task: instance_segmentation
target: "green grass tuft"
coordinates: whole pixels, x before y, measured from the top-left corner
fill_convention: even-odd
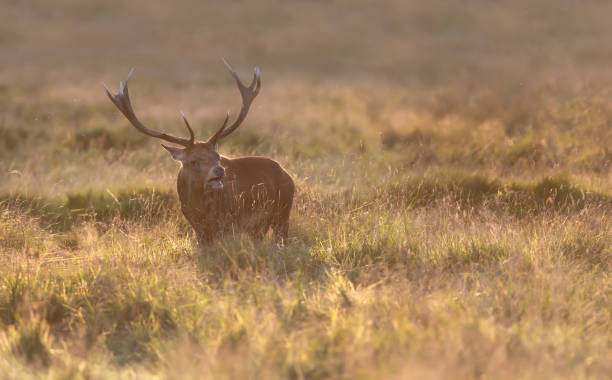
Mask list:
[[[52,339],[50,335],[49,328],[44,322],[34,318],[35,319],[21,322],[17,327],[11,326],[5,334],[0,339],[0,346],[4,352],[9,353],[35,367],[41,366],[46,367],[51,364],[51,351]]]

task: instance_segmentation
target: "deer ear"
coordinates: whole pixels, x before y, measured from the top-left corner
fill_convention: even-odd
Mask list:
[[[161,144],[171,155],[173,159],[179,161],[183,161],[185,157],[185,151],[183,148],[179,148],[167,146],[163,144]]]
[[[217,152],[218,152],[218,143],[215,143],[214,146],[214,151]]]

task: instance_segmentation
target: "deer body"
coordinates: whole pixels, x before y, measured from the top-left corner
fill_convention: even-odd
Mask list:
[[[220,162],[226,173],[222,180],[223,186],[221,190],[207,189],[201,181],[194,183],[191,176],[185,175],[182,168],[177,181],[177,188],[183,214],[192,226],[200,243],[209,243],[218,237],[232,235],[242,231],[247,232],[255,238],[261,238],[271,227],[278,239],[287,239],[290,212],[294,193],[294,184],[290,176],[276,161],[263,157],[248,157],[232,158],[221,157]]]
[[[275,161],[268,158],[251,156],[235,158],[221,157],[217,151],[217,142],[232,133],[245,119],[252,102],[261,88],[259,68],[256,68],[253,80],[250,86],[244,86],[237,75],[228,64],[224,62],[236,81],[242,97],[242,107],[236,121],[230,126],[226,126],[230,116],[228,112],[222,127],[210,138],[203,142],[195,142],[194,132],[183,114],[183,118],[190,135],[189,139],[180,138],[146,128],[137,118],[132,108],[128,90],[128,82],[134,70],[131,70],[125,84],[121,83],[119,93],[113,95],[106,89],[108,96],[115,105],[126,117],[136,129],[150,136],[183,146],[183,148],[162,145],[181,166],[177,181],[177,189],[183,214],[192,226],[200,244],[208,244],[218,238],[242,232],[246,232],[259,239],[271,228],[280,242],[287,238],[290,213],[294,194],[294,184],[290,175]]]

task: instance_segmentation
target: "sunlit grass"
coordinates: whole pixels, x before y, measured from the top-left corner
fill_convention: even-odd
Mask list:
[[[526,368],[538,368],[538,373],[601,374],[607,370],[606,348],[610,314],[607,305],[612,236],[608,222],[609,199],[602,197],[571,208],[557,208],[554,201],[515,203],[511,207],[543,207],[527,219],[483,200],[501,185],[493,181],[466,179],[472,197],[461,198],[461,183],[444,182],[441,198],[426,194],[424,203],[392,201],[384,195],[385,202],[351,200],[339,206],[334,198],[318,199],[331,214],[320,214],[316,205],[293,216],[292,242],[281,248],[270,237],[256,243],[241,235],[205,248],[197,248],[174,203],[163,204],[169,211],[159,218],[155,204],[164,200],[147,195],[133,206],[90,192],[84,193],[90,214],[64,229],[41,228],[43,209],[4,207],[2,246],[10,256],[5,257],[0,310],[5,329],[2,348],[9,358],[61,373],[117,375],[126,366],[147,372],[177,376],[177,362],[184,371],[215,376],[333,376],[345,373],[364,375],[419,370],[442,377],[458,371],[466,378],[481,373],[531,374]],[[529,188],[532,198],[552,180],[546,180]],[[446,359],[434,367],[419,364],[442,356]],[[121,206],[130,207],[130,213],[121,214]],[[104,358],[105,369],[98,368],[100,358]],[[533,359],[543,355],[545,362]],[[107,208],[107,214],[95,212]]]

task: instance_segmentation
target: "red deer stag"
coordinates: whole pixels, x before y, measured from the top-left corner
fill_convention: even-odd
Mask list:
[[[104,86],[110,99],[136,129],[144,134],[183,146],[183,148],[162,145],[181,166],[177,182],[177,189],[183,214],[192,226],[200,244],[208,244],[225,235],[244,231],[259,239],[272,227],[277,238],[281,242],[287,238],[289,218],[294,194],[294,184],[290,175],[275,161],[269,158],[253,156],[231,158],[218,155],[217,143],[237,129],[246,117],[252,102],[259,92],[261,87],[259,68],[255,68],[253,81],[248,87],[243,84],[236,73],[227,62],[223,60],[236,82],[242,96],[242,107],[236,120],[228,127],[229,111],[224,122],[217,132],[205,142],[195,141],[193,130],[183,113],[182,116],[190,135],[189,139],[177,137],[145,127],[137,118],[132,108],[128,90],[128,82],[133,72],[133,68],[129,73],[125,83],[120,83],[119,93],[114,95]]]

